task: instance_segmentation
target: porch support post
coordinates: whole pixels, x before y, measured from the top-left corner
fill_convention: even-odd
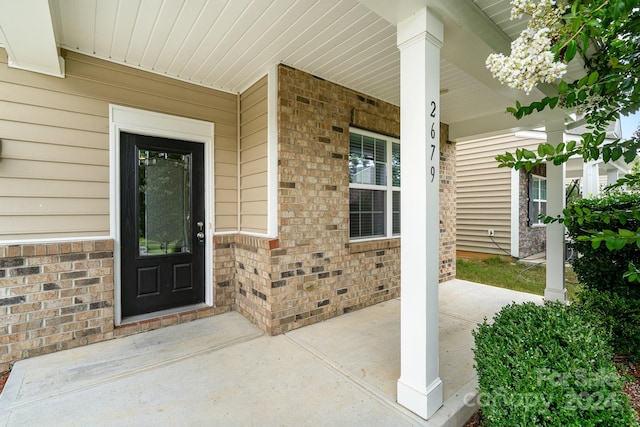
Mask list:
[[[583,182],[582,186],[583,192],[583,197],[588,197],[595,196],[599,194],[599,168],[598,164],[594,161],[589,161],[583,164]]]
[[[440,50],[443,40],[443,22],[428,9],[423,9],[399,23],[397,43],[401,54],[401,142],[402,176],[401,221],[402,226],[401,249],[401,376],[397,383],[398,402],[413,412],[426,419],[432,416],[443,403],[443,385],[439,375],[438,295],[439,269],[439,160],[440,130],[439,98],[440,80]]]
[[[565,276],[564,272],[565,256],[565,225],[557,223],[546,224],[546,287],[544,295],[545,300],[567,302],[567,293],[565,287]],[[549,160],[546,164],[547,190],[547,215],[554,217],[561,215],[565,205],[565,163],[557,166]],[[552,111],[545,119],[547,142],[555,146],[563,141],[564,127],[564,116],[561,112]]]

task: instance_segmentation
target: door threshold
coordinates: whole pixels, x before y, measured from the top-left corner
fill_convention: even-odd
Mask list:
[[[149,320],[155,319],[163,317],[187,312],[209,307],[211,307],[205,303],[196,304],[185,306],[169,309],[123,318],[118,326],[122,326],[139,322]]]

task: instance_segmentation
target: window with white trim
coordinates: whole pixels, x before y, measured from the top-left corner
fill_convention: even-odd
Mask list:
[[[537,226],[544,225],[543,221],[539,217],[540,214],[546,214],[547,196],[547,181],[545,177],[534,175],[530,175],[529,184],[529,226]]]
[[[392,237],[400,235],[400,141],[394,138],[358,129],[350,128],[349,170],[350,194],[350,238],[354,240],[360,239]]]

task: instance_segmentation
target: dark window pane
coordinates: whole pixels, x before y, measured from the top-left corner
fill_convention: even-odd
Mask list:
[[[372,230],[373,230],[372,234],[376,236],[384,236],[385,234],[385,216],[384,212],[381,213],[377,212],[372,214],[373,223]]]
[[[358,190],[359,194],[360,204],[360,210],[363,211],[371,211],[373,207],[373,191],[371,190]]]
[[[400,215],[401,193],[398,191],[394,191],[393,196],[392,205],[393,203],[392,212],[392,217],[393,215],[392,222],[393,220],[392,229],[392,234],[400,234]]]
[[[373,224],[372,217],[370,212],[366,212],[361,214],[360,227],[360,237],[369,237],[373,235]]]
[[[372,191],[373,204],[372,209],[373,211],[378,212],[384,212],[385,208],[386,201],[385,200],[385,192],[381,191]]]
[[[385,236],[385,191],[358,189],[350,189],[350,238]]]
[[[360,229],[360,215],[356,213],[352,213],[351,215],[350,213],[350,237],[355,238],[359,237],[361,236]]]

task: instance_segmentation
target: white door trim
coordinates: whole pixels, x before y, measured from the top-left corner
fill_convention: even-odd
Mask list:
[[[116,327],[122,323],[120,268],[120,166],[119,162],[120,150],[119,132],[123,131],[145,135],[185,140],[204,144],[205,160],[205,210],[207,241],[205,252],[205,304],[213,306],[213,247],[212,236],[215,229],[214,218],[214,182],[213,178],[214,154],[214,123],[109,104],[109,141],[110,163],[110,236],[114,241],[114,314]]]

